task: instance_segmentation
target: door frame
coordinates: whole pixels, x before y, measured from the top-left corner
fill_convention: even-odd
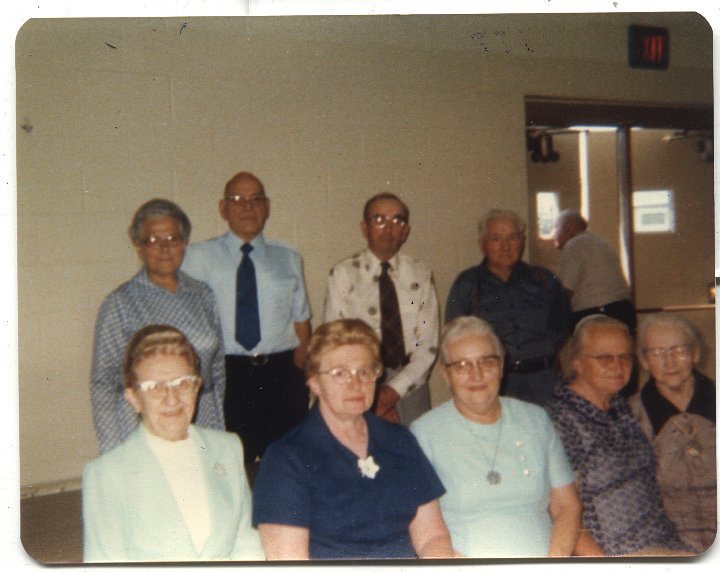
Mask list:
[[[526,130],[535,130],[543,128],[561,129],[579,125],[613,127],[617,129],[616,149],[619,201],[619,223],[620,247],[627,265],[632,293],[634,298],[633,227],[632,206],[631,147],[631,128],[666,129],[713,131],[714,123],[714,108],[712,104],[664,104],[583,99],[566,99],[529,95],[525,97]]]

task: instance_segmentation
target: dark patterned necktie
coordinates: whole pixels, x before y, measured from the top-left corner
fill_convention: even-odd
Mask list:
[[[405,363],[405,351],[402,326],[396,289],[392,280],[388,273],[389,262],[381,262],[382,270],[379,279],[379,289],[381,320],[381,349],[383,364],[389,368],[397,368]]]
[[[255,269],[254,264],[248,254],[254,249],[250,244],[246,243],[241,246],[243,257],[237,271],[236,294],[236,340],[245,348],[249,350],[256,346],[260,340],[260,327]]]

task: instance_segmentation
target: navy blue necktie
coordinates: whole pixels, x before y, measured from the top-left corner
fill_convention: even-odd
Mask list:
[[[254,264],[248,254],[254,249],[250,244],[246,243],[241,246],[243,257],[237,271],[236,294],[236,340],[245,348],[249,350],[255,347],[260,340],[260,326],[257,293],[257,285]]]

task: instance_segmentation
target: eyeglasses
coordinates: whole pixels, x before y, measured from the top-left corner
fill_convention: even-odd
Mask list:
[[[684,344],[680,345],[677,345],[666,348],[659,347],[649,348],[642,351],[644,357],[649,360],[658,361],[667,357],[672,357],[681,360],[687,359],[691,356],[692,350],[692,344]]]
[[[488,235],[485,240],[490,243],[501,244],[508,243],[512,244],[516,244],[520,243],[524,241],[524,235],[517,233],[513,233],[506,236],[494,235]]]
[[[444,366],[447,369],[454,375],[459,378],[467,378],[471,376],[475,368],[485,373],[492,373],[500,369],[501,363],[500,355],[489,355],[473,360],[467,360],[465,359],[449,363]]]
[[[375,382],[381,373],[380,369],[373,367],[350,368],[339,367],[324,371],[318,371],[318,374],[328,375],[333,383],[340,385],[347,385],[355,378],[359,379],[361,383],[367,384]]]
[[[185,375],[172,380],[166,381],[146,380],[138,383],[134,386],[139,390],[152,398],[162,398],[170,388],[174,389],[181,394],[188,394],[201,379],[198,375]]]
[[[596,355],[584,354],[585,356],[595,360],[603,367],[610,367],[617,361],[622,367],[629,367],[633,365],[634,361],[634,354],[629,353],[615,355],[609,354],[602,354]]]
[[[377,228],[384,228],[388,223],[395,227],[404,227],[407,223],[407,217],[400,215],[395,215],[390,217],[380,214],[369,217],[368,222],[373,226]]]
[[[231,195],[224,197],[224,201],[235,204],[239,206],[248,206],[251,208],[257,208],[263,205],[267,198],[265,195],[255,195],[247,198],[240,195]]]
[[[183,237],[179,235],[169,235],[163,236],[151,235],[139,242],[147,248],[156,249],[158,250],[164,247],[173,248],[179,247],[185,243]]]

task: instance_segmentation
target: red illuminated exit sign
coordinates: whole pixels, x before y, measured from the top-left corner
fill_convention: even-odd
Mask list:
[[[664,28],[637,26],[630,26],[628,34],[629,60],[629,66],[637,68],[667,69],[669,62],[669,39],[668,30]]]

